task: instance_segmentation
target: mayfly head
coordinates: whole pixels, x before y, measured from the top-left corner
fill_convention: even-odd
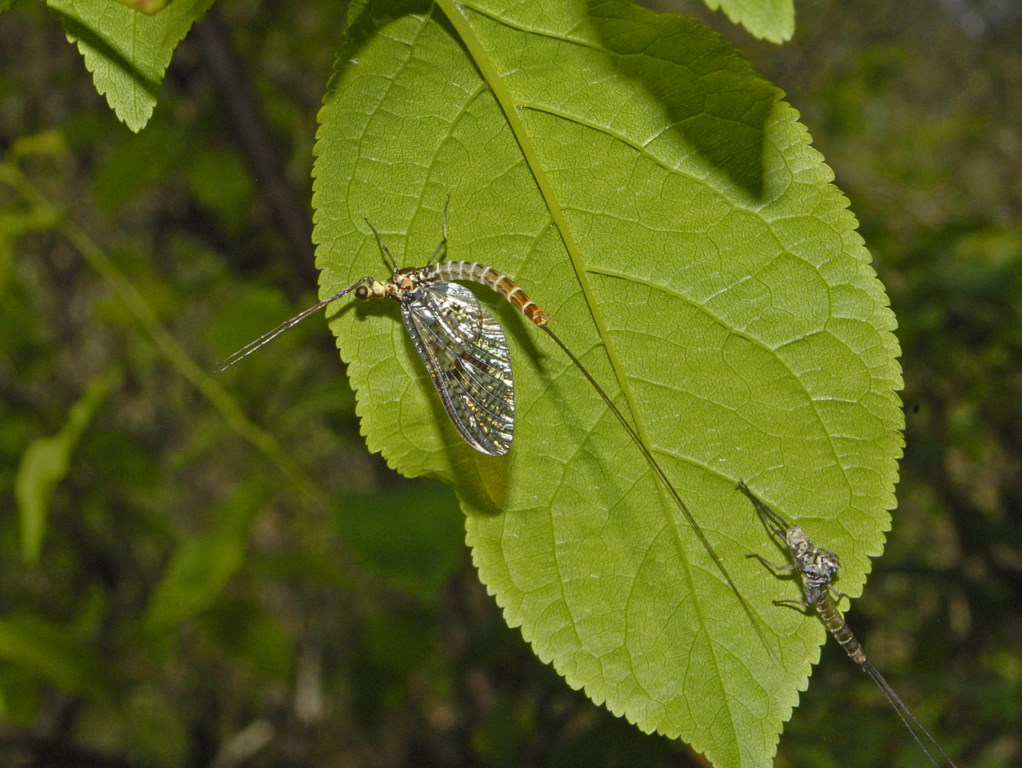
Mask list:
[[[380,281],[373,277],[368,277],[355,289],[354,294],[357,299],[384,298],[391,296],[391,280],[384,281]]]

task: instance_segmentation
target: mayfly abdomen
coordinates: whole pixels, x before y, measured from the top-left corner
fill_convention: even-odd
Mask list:
[[[861,666],[866,663],[867,658],[858,640],[852,632],[843,616],[837,608],[828,591],[823,591],[815,604],[815,608],[821,620],[830,633],[855,663]]]
[[[482,284],[493,290],[522,312],[531,321],[542,328],[547,322],[550,316],[530,299],[523,289],[508,276],[492,267],[474,262],[460,261],[447,261],[432,265],[429,269],[436,269],[438,280],[463,280]]]

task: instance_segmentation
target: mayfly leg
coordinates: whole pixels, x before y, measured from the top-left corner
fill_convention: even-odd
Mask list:
[[[445,202],[442,219],[442,238],[440,242],[436,247],[433,253],[427,261],[425,266],[432,264],[446,247],[448,243],[448,211],[450,200],[450,195],[448,194]]]
[[[422,269],[429,267],[446,247],[448,243],[448,211],[450,200],[449,194],[445,201],[442,217],[442,238],[425,264]],[[380,250],[391,269],[394,275],[399,271],[396,260],[379,232],[367,217],[363,219],[374,235]]]
[[[918,719],[874,665],[869,661],[861,644],[852,632],[837,605],[837,600],[845,595],[834,590],[832,583],[840,567],[840,560],[833,551],[816,547],[801,528],[788,522],[754,495],[744,482],[739,481],[737,488],[749,498],[764,524],[786,549],[792,562],[779,567],[757,554],[750,554],[778,573],[796,573],[800,575],[804,600],[775,600],[776,605],[792,605],[804,610],[814,609],[828,631],[842,647],[846,653],[877,685],[932,765],[941,768],[933,753],[938,753],[951,768],[957,768],[956,764]]]

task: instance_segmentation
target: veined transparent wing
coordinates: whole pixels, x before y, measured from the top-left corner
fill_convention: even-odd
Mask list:
[[[505,455],[511,448],[514,424],[514,394],[510,354],[504,333],[496,317],[466,288],[458,283],[438,282],[423,287],[401,303],[404,324],[433,381],[450,418],[465,440],[476,449],[490,455]]]

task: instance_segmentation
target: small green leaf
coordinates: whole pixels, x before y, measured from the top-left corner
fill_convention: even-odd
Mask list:
[[[35,615],[24,614],[0,619],[0,662],[28,670],[67,690],[99,697],[107,696],[111,690],[110,682],[104,673],[102,663],[82,644],[75,640],[68,628],[53,624]]]
[[[243,560],[246,543],[235,536],[216,533],[190,539],[180,546],[174,554],[163,580],[158,585],[146,616],[146,630],[155,633],[197,614],[208,608],[217,598],[226,583],[238,570]]]
[[[732,22],[744,26],[748,32],[756,37],[776,43],[786,42],[794,34],[795,16],[793,0],[703,0],[711,10],[721,9]]]
[[[92,73],[97,91],[105,97],[119,119],[137,133],[145,126],[153,112],[165,72],[176,47],[194,23],[199,20],[214,0],[176,0],[160,13],[148,16],[107,0],[47,0],[48,7],[59,15],[69,41],[76,44],[84,59],[86,68]]]
[[[564,355],[520,314],[483,289],[478,293],[503,321],[515,366],[516,426],[514,447],[504,459],[481,456],[457,437],[392,304],[342,301],[327,312],[354,387],[366,442],[406,475],[437,475],[454,485],[466,516],[467,536],[480,577],[537,655],[593,700],[642,728],[686,740],[718,766],[767,766],[826,635],[819,620],[773,606],[773,600],[797,595],[745,554],[777,555],[736,484],[740,478],[786,518],[802,523],[843,558],[842,590],[859,594],[872,558],[882,551],[902,443],[895,321],[843,197],[792,108],[715,34],[684,16],[652,13],[627,2],[520,3],[438,0],[382,10],[370,3],[351,29],[321,114],[315,165],[315,235],[324,298],[366,274],[388,272],[364,217],[369,217],[401,264],[420,267],[439,242],[444,199],[451,194],[447,258],[482,262],[508,273],[556,320],[553,329],[583,360],[633,422],[688,504],[760,620],[772,649],[768,654],[724,581],[619,424]]]
[[[61,431],[52,437],[40,438],[29,445],[22,456],[15,482],[15,493],[19,511],[23,557],[28,564],[37,562],[45,533],[51,500],[56,486],[66,475],[70,467],[70,458],[82,434],[120,378],[114,373],[92,383],[84,395],[70,410],[67,422]]]
[[[267,492],[260,480],[237,489],[216,511],[217,521],[213,532],[191,538],[182,543],[173,555],[163,578],[156,587],[146,614],[145,623],[148,632],[157,633],[206,610],[216,601],[227,582],[242,566],[247,548],[249,532]]]

